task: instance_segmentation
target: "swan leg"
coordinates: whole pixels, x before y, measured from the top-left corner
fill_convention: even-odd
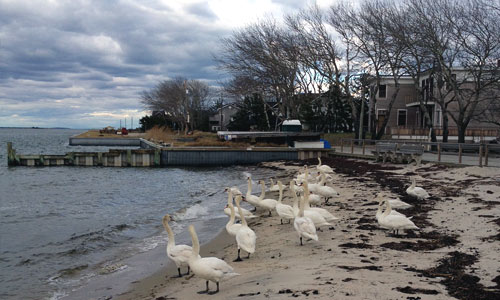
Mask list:
[[[273,216],[272,215],[272,213],[270,209],[269,211],[269,217]]]
[[[248,253],[247,258],[248,260],[250,257],[250,253]]]
[[[189,265],[187,271],[186,275],[189,275],[190,273],[190,269]]]
[[[302,236],[301,238],[300,236],[300,245],[303,246]]]
[[[282,226],[283,224],[283,219],[280,219],[281,223]]]
[[[209,291],[209,282],[207,279],[206,284],[206,290],[200,291],[196,293],[200,294],[207,294]]]
[[[243,260],[240,258],[240,250],[242,249],[238,249],[238,255],[236,259],[234,260],[232,261],[234,262],[238,262]]]
[[[178,269],[178,276],[179,278],[182,277],[181,271],[179,266],[177,269]]]
[[[217,287],[216,291],[211,292],[207,293],[211,295],[218,293],[219,291],[219,282],[216,282]]]

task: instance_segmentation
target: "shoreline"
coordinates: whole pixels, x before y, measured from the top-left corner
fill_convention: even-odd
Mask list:
[[[428,299],[465,299],[479,295],[484,299],[495,299],[500,293],[498,283],[500,263],[496,257],[500,247],[493,242],[498,241],[498,235],[494,236],[500,225],[500,170],[493,168],[463,167],[454,168],[427,163],[419,167],[404,165],[380,164],[340,158],[324,160],[337,170],[334,176],[334,185],[342,197],[330,200],[331,206],[322,206],[339,218],[329,227],[323,227],[318,242],[305,241],[304,246],[299,246],[298,237],[292,225],[280,225],[279,217],[262,217],[250,220],[249,225],[257,234],[257,252],[248,260],[236,263],[231,261],[236,257],[236,242],[222,228],[215,238],[202,245],[201,256],[214,256],[225,260],[241,275],[221,282],[220,293],[213,296],[199,295],[195,292],[205,289],[204,280],[191,276],[177,279],[175,266],[171,261],[160,271],[131,285],[129,291],[112,299],[185,299],[197,297],[211,297],[219,299],[248,299],[304,297],[315,299],[335,298],[360,299],[396,299],[419,296]],[[410,176],[417,176],[420,185],[427,185],[433,197],[424,203],[413,203],[415,207],[403,212],[414,217],[414,221],[421,229],[400,237],[388,236],[384,230],[379,229],[374,217],[377,204],[373,199],[377,192],[384,191],[407,202],[403,192]],[[460,283],[455,287],[437,271],[455,253],[471,259],[446,271]],[[283,170],[282,180],[291,176],[300,166],[295,162],[282,163],[265,163],[265,167]],[[290,197],[285,190],[284,202],[290,205]],[[460,274],[478,278],[478,283],[466,276],[462,278]],[[303,162],[315,165],[316,159]],[[215,287],[210,282],[210,290]]]

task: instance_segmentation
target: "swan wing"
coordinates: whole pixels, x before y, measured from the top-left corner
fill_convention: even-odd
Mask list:
[[[404,216],[399,215],[395,215],[389,214],[389,215],[382,218],[382,223],[386,226],[393,229],[419,229],[411,220]]]
[[[311,219],[307,217],[298,217],[300,218],[295,218],[294,223],[294,227],[299,234],[300,235],[304,237],[312,239],[317,241],[318,239],[316,232],[316,228],[315,225]]]
[[[256,235],[254,231],[248,227],[245,226],[237,232],[236,239],[239,247],[246,251],[250,253],[254,253],[255,251],[256,239]]]
[[[291,206],[284,204],[279,204],[279,202],[276,206],[276,210],[279,216],[282,217],[290,219],[292,219],[295,217],[293,208]]]
[[[204,257],[206,258],[201,258],[201,261],[205,267],[209,268],[212,272],[216,273],[218,278],[220,279],[240,275],[237,273],[235,273],[233,268],[227,263],[225,261],[215,257]]]
[[[272,199],[264,199],[259,202],[260,206],[269,209],[274,209],[276,206],[278,202],[276,200]]]
[[[192,247],[187,245],[176,245],[176,246],[168,250],[168,255],[174,262],[183,264],[187,264],[187,263],[189,259],[192,254]]]

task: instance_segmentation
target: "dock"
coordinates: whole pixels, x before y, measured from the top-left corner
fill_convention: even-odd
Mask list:
[[[28,154],[17,154],[11,142],[7,142],[8,158],[8,166],[26,166],[37,167],[60,166],[121,167],[158,167],[181,166],[219,166],[253,164],[268,161],[293,160],[306,159],[326,156],[333,150],[329,149],[316,149],[281,147],[252,147],[244,148],[218,147],[164,147],[143,139],[127,139],[129,143],[133,143],[139,147],[138,149],[111,149],[107,152],[69,152],[64,155],[52,155],[42,154],[38,155]],[[74,140],[72,144],[104,145],[112,146],[112,141],[108,140],[99,142],[94,141]],[[125,146],[121,138],[116,146]]]

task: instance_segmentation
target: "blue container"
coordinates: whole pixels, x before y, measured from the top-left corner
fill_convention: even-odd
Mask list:
[[[330,144],[327,140],[321,139],[319,140],[324,142],[324,148],[327,149],[331,149],[331,145]]]

